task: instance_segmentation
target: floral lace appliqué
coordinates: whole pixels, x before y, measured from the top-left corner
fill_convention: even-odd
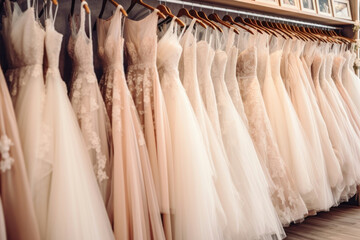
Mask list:
[[[2,135],[0,139],[0,154],[1,152],[0,169],[2,173],[6,172],[6,171],[11,169],[12,164],[14,163],[14,159],[10,156],[9,151],[10,151],[10,147],[13,146],[13,143],[10,138],[9,139],[6,135]]]

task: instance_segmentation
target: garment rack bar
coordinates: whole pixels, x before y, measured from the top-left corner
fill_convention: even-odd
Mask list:
[[[333,26],[314,23],[303,21],[288,18],[275,16],[259,13],[241,10],[237,10],[228,8],[221,7],[204,4],[190,2],[177,0],[162,0],[161,2],[171,3],[186,6],[196,7],[202,9],[207,9],[215,11],[220,11],[228,13],[232,13],[245,16],[249,16],[280,22],[284,22],[293,24],[313,27],[326,29],[333,30],[338,30],[342,29],[341,27],[337,27]]]

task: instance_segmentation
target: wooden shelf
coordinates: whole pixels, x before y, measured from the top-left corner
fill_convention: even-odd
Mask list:
[[[295,9],[283,7],[276,5],[269,4],[257,1],[247,0],[204,0],[207,2],[215,3],[223,5],[231,6],[253,11],[257,11],[266,13],[272,15],[276,15],[304,20],[305,21],[312,21],[315,23],[330,25],[353,25],[354,21],[336,18],[328,16],[321,15],[314,13],[303,11],[299,9]]]

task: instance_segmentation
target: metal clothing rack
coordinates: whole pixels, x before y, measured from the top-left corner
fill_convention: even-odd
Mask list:
[[[309,26],[319,28],[333,30],[339,30],[343,28],[339,27],[338,27],[320,24],[303,21],[287,18],[275,16],[259,13],[249,11],[239,10],[215,6],[211,6],[211,5],[190,2],[186,1],[174,0],[162,0],[161,2],[171,3],[186,6],[196,7],[202,9],[207,9],[215,11],[220,11],[228,13],[232,13],[245,16],[251,16],[256,18],[260,18],[272,21],[289,23],[297,25]]]

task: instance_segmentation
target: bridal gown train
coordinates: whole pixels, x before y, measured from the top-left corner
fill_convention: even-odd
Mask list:
[[[218,224],[221,228],[226,238],[230,238],[239,231],[239,223],[240,207],[238,194],[231,178],[225,149],[219,140],[218,136],[215,132],[208,115],[200,93],[197,71],[197,45],[196,40],[192,32],[193,27],[190,23],[190,26],[181,39],[180,43],[183,47],[183,53],[179,65],[180,77],[186,91],[195,113],[204,138],[205,143],[207,147],[210,161],[214,172],[214,181],[219,198],[221,206],[218,207]]]
[[[44,122],[51,131],[47,134],[48,140],[48,146],[46,156],[52,169],[49,197],[46,233],[45,239],[55,240],[66,239],[92,240],[103,239],[114,239],[113,233],[96,179],[92,166],[90,157],[85,144],[82,134],[73,109],[68,97],[65,83],[62,81],[58,66],[62,39],[63,36],[54,29],[54,21],[50,12],[50,18],[46,19],[46,35],[45,44],[48,67],[46,73],[46,96],[44,112]],[[84,17],[84,10],[82,10],[82,20]],[[82,6],[87,3],[83,1]]]
[[[270,42],[270,63],[268,63],[272,73],[268,75],[267,86],[266,86],[264,81],[263,92],[263,96],[267,111],[279,148],[281,155],[290,171],[292,172],[296,185],[309,211],[312,210],[313,204],[317,198],[314,187],[314,170],[310,159],[304,132],[284,85],[281,77],[280,66],[283,48],[283,40],[279,38],[272,38]]]
[[[11,92],[24,157],[31,194],[40,231],[41,237],[44,237],[46,225],[46,207],[48,191],[48,186],[50,179],[50,167],[45,158],[42,150],[45,143],[43,138],[42,117],[45,92],[43,72],[43,61],[45,32],[35,17],[35,10],[28,0],[27,3],[28,9],[22,12],[18,4],[13,2],[13,11],[11,10],[10,1],[6,0],[6,12],[7,16],[3,18],[3,34],[7,51],[7,55],[10,69],[7,70],[6,75],[7,79],[10,84],[10,94]]]
[[[119,5],[112,17],[107,20],[98,19],[97,24],[99,52],[102,56],[104,68],[103,80],[107,83],[111,83],[112,90],[108,100],[112,102],[111,114],[112,118],[112,132],[114,147],[114,163],[112,173],[112,193],[108,205],[108,213],[112,222],[116,239],[145,239],[164,239],[159,209],[145,140],[135,106],[126,82],[123,64],[123,52],[124,40],[122,36],[122,19],[121,6]]]
[[[70,18],[71,33],[68,45],[68,52],[73,61],[74,66],[72,76],[72,84],[70,94],[70,99],[76,115],[88,149],[97,179],[105,204],[108,202],[110,191],[110,172],[112,164],[112,144],[110,123],[102,96],[100,92],[96,76],[94,70],[93,61],[92,38],[91,29],[88,37],[85,30],[85,14],[82,8],[79,24],[74,17]],[[90,13],[89,15],[89,25],[90,23]]]
[[[126,18],[125,22],[124,31],[125,44],[128,67],[127,68],[127,82],[140,118],[150,159],[151,168],[161,212],[166,215],[170,214],[169,205],[169,180],[168,165],[172,165],[172,157],[171,140],[169,124],[166,108],[156,67],[157,35],[158,10],[156,9],[149,15],[141,20],[137,21]]]
[[[262,61],[261,70],[266,74],[267,69],[266,64],[268,54],[259,53],[256,47],[252,43],[256,42],[261,49],[268,51],[267,45],[268,35],[258,35],[257,38],[251,38],[246,49],[239,54],[237,61],[237,72],[238,84],[245,108],[245,111],[249,120],[249,132],[253,140],[259,159],[265,173],[266,172],[273,204],[283,225],[289,225],[292,221],[301,220],[308,211],[296,187],[293,179],[280,154],[272,128],[268,117],[263,99],[259,82],[257,75],[257,60]],[[267,77],[262,74],[262,83]],[[265,61],[260,58],[264,57]]]
[[[268,185],[251,138],[245,125],[237,111],[228,92],[224,78],[227,59],[226,51],[216,50],[214,61],[212,65],[211,74],[215,91],[223,140],[226,152],[229,160],[229,164],[232,177],[242,202],[241,214],[239,219],[240,223],[240,231],[237,236],[233,236],[233,238],[248,239],[283,239],[285,235],[275,209],[271,201]]]
[[[322,150],[321,139],[317,123],[315,114],[312,108],[311,102],[303,83],[301,73],[298,68],[296,52],[301,48],[301,42],[294,40],[287,40],[285,43],[282,59],[281,68],[282,77],[290,99],[291,101],[306,135],[306,139],[308,143],[308,150],[313,169],[317,169],[311,173],[314,174],[314,180],[313,185],[315,188],[317,198],[311,206],[311,209],[317,211],[324,210],[328,211],[334,203],[330,185],[328,179],[328,175],[324,155]]]
[[[173,183],[173,189],[171,189],[171,212],[173,220],[172,225],[172,235],[174,240],[191,239],[208,240],[217,239],[221,239],[217,218],[216,203],[217,193],[213,181],[213,171],[203,136],[194,111],[179,78],[178,64],[181,56],[182,48],[179,42],[173,20],[164,36],[159,40],[157,52],[157,65],[163,93],[168,113],[171,132],[171,141],[173,148],[174,166]]]
[[[0,164],[0,192],[1,202],[5,219],[6,233],[6,239],[13,240],[23,240],[32,239],[36,240],[40,239],[40,235],[39,230],[27,177],[22,149],[15,115],[12,102],[2,70],[0,68],[0,153],[1,157]]]

